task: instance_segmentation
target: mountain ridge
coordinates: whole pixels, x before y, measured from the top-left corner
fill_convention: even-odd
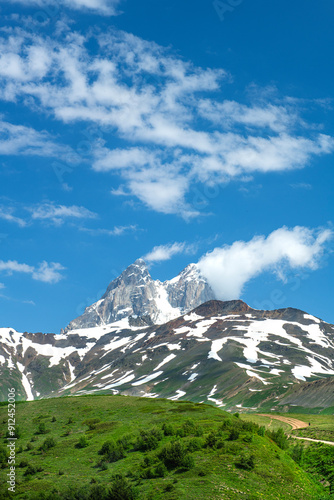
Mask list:
[[[128,317],[108,325],[91,328],[73,330],[62,334],[25,334],[0,328],[0,359],[4,398],[8,380],[17,387],[17,394],[22,399],[30,399],[78,394],[110,393],[152,397],[166,397],[170,399],[188,399],[198,402],[210,402],[225,409],[249,411],[287,408],[303,400],[307,406],[307,398],[304,391],[298,393],[298,388],[315,380],[331,379],[334,374],[334,326],[297,309],[287,308],[271,311],[254,310],[241,300],[223,302],[212,299],[189,312],[161,325],[131,325]],[[326,383],[321,386],[326,397],[320,398],[326,407],[331,401]],[[316,391],[310,386],[313,402]]]
[[[145,324],[161,324],[191,310],[202,303],[215,298],[215,294],[207,281],[201,274],[196,264],[190,264],[175,277],[164,282],[152,279],[144,259],[137,259],[134,263],[127,267],[121,274],[108,285],[106,291],[98,301],[87,307],[82,315],[72,320],[62,332],[66,332],[74,329],[92,327],[111,323],[127,317],[142,318]]]

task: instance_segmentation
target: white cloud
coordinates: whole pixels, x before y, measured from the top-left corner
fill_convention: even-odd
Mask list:
[[[65,219],[71,218],[78,219],[92,219],[97,217],[97,215],[84,207],[80,206],[72,206],[56,205],[52,203],[43,203],[34,207],[27,208],[31,213],[32,219],[37,220],[51,220],[55,224],[60,225],[64,223]]]
[[[36,267],[25,264],[19,263],[16,261],[4,261],[0,260],[0,272],[6,272],[9,276],[15,272],[27,274],[31,275],[34,280],[40,281],[51,284],[56,283],[61,280],[63,276],[60,271],[65,269],[61,264],[52,262],[48,264],[45,260]]]
[[[268,237],[258,236],[247,242],[243,241],[238,241],[229,246],[217,248],[203,256],[198,263],[199,269],[207,279],[219,299],[226,300],[236,299],[240,297],[246,283],[259,274],[266,271],[275,272],[280,278],[284,278],[284,269],[289,268],[293,269],[302,268],[316,269],[319,265],[319,260],[323,254],[326,242],[333,237],[333,232],[329,230],[317,231],[297,226],[291,229],[284,227],[272,232]]]
[[[33,279],[44,282],[49,283],[56,283],[62,279],[63,277],[60,272],[65,269],[61,264],[52,262],[50,263],[44,261],[36,268],[35,268],[32,274]]]
[[[96,158],[93,164],[93,169],[100,172],[114,170],[119,170],[127,168],[136,168],[146,166],[154,163],[155,157],[152,152],[139,148],[119,149],[109,150],[106,148],[103,148],[96,150],[95,155]]]
[[[27,222],[21,218],[14,215],[13,216],[13,211],[14,211],[11,207],[7,208],[3,207],[0,207],[0,219],[17,224],[21,227],[25,227],[27,224]]]
[[[0,283],[0,289],[4,289],[5,287],[6,286],[2,283]]]
[[[52,16],[56,15],[59,11],[60,7],[64,6],[75,10],[83,10],[92,11],[104,15],[116,15],[116,7],[120,2],[120,0],[0,0],[2,1],[6,1],[6,3],[17,3],[22,4],[27,6],[40,7],[41,9],[45,9],[46,13],[50,12]],[[48,9],[51,5],[52,10]]]
[[[116,236],[120,236],[128,232],[133,232],[138,230],[138,227],[135,225],[129,225],[125,226],[116,226],[112,229],[107,229],[103,228],[93,229],[83,227],[79,228],[80,230],[81,231],[89,233],[93,235],[99,235]]]
[[[297,122],[298,116],[295,109],[282,105],[276,105],[268,103],[263,103],[263,105],[253,105],[249,106],[233,101],[226,100],[222,102],[217,102],[207,99],[201,99],[198,106],[198,111],[200,115],[206,118],[213,123],[219,124],[224,128],[233,128],[236,124],[243,125],[250,127],[265,128],[267,127],[275,132],[283,132],[287,130]]]
[[[194,252],[194,245],[188,245],[184,242],[175,242],[170,244],[155,246],[152,250],[142,258],[148,262],[157,262],[169,260],[175,255],[180,254],[184,254],[184,253],[188,254]]]
[[[208,185],[221,184],[233,179],[242,179],[257,172],[264,174],[306,167],[317,156],[333,153],[334,139],[309,128],[301,118],[297,101],[282,98],[281,102],[270,94],[247,104],[224,99],[220,87],[222,80],[229,78],[225,71],[200,68],[172,54],[170,50],[121,31],[111,30],[103,34],[94,35],[92,30],[87,36],[70,31],[58,38],[44,38],[19,31],[0,37],[0,99],[13,102],[22,100],[35,109],[41,110],[65,123],[90,122],[116,134],[127,144],[123,148],[111,149],[100,139],[90,141],[93,150],[92,167],[97,172],[110,172],[121,177],[124,187],[113,194],[132,194],[152,210],[168,214],[176,213],[186,218],[199,214],[188,203],[190,187],[199,182]],[[43,154],[51,157],[59,148],[47,134],[24,129],[11,132],[12,138],[6,138],[0,145],[4,154]],[[90,37],[94,37],[99,45],[98,55],[89,51]],[[210,126],[203,125],[203,118],[210,121]]]
[[[0,115],[0,155],[23,155],[34,156],[70,158],[73,157],[73,152],[70,147],[57,144],[48,132],[39,132],[32,128],[20,125],[16,125],[3,121]]]

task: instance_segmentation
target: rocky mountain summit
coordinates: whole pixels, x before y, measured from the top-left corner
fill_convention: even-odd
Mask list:
[[[143,259],[138,259],[131,265],[117,278],[110,283],[105,293],[100,300],[85,309],[84,314],[70,322],[64,332],[75,329],[88,328],[109,324],[127,317],[134,326],[141,326],[164,323],[185,313],[205,302],[215,298],[214,293],[207,281],[200,273],[196,264],[189,264],[176,278],[163,282],[152,279],[146,264]]]

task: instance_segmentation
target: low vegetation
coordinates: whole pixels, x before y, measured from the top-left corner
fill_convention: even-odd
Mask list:
[[[329,454],[325,445],[304,446],[300,443],[290,441],[279,426],[267,429],[262,421],[252,422],[252,416],[232,415],[208,404],[119,396],[84,396],[72,398],[59,398],[20,403],[16,409],[16,418],[20,428],[16,449],[16,498],[30,500],[130,500],[134,499],[153,500],[191,500],[195,499],[262,500],[330,500],[334,484],[334,446]],[[1,432],[0,437],[0,500],[14,497],[8,495],[6,483],[7,464],[6,433],[7,404],[1,404],[0,409]]]

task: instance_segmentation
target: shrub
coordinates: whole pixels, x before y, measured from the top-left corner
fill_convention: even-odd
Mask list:
[[[56,446],[56,442],[54,438],[53,437],[49,437],[47,438],[46,438],[40,448],[41,451],[46,451]]]
[[[230,441],[234,441],[238,439],[239,437],[239,431],[237,429],[233,428],[232,428],[229,435],[228,440]]]
[[[21,431],[19,427],[20,426],[16,426],[14,431],[11,431],[7,430],[6,433],[6,437],[9,438],[14,438],[19,439],[21,436]]]
[[[0,464],[7,464],[8,456],[8,454],[7,449],[2,446],[0,448]]]
[[[185,445],[180,441],[173,441],[175,442],[168,443],[161,451],[158,456],[160,460],[164,463],[166,467],[172,469],[178,467],[182,467],[189,468],[193,466],[193,462],[192,458],[187,452]]]
[[[37,468],[35,466],[29,465],[25,471],[24,474],[24,476],[29,476],[33,475],[37,473]]]
[[[103,456],[104,460],[110,463],[115,462],[125,457],[125,454],[124,449],[121,443],[116,443],[112,440],[108,441],[106,441],[102,446],[98,453]]]
[[[260,436],[264,436],[265,434],[266,429],[265,426],[262,426],[258,428],[257,433]]]
[[[98,418],[92,418],[84,421],[83,424],[88,426],[89,428],[89,430],[94,430],[96,428],[96,424],[100,422],[100,419]]]
[[[135,445],[135,449],[142,451],[148,451],[157,448],[160,440],[162,439],[163,435],[161,431],[157,428],[153,428],[153,429],[147,431],[142,429]]]
[[[215,448],[219,437],[217,433],[212,431],[213,432],[210,432],[206,438],[205,443],[205,445],[206,447]]]
[[[287,437],[284,433],[283,429],[281,428],[280,428],[276,431],[267,431],[268,436],[283,450],[287,449],[289,446]]]
[[[187,447],[189,452],[193,452],[199,450],[203,447],[204,444],[201,438],[195,437],[190,440]]]
[[[159,463],[155,469],[155,476],[158,477],[165,477],[167,475],[168,471],[164,463],[160,462]]]
[[[235,425],[235,423],[234,421],[232,425],[232,422],[230,418],[226,418],[221,424],[219,427],[219,430],[223,431],[229,428],[233,425]]]
[[[46,424],[43,422],[41,422],[38,427],[37,434],[46,434],[48,432],[46,428]]]
[[[292,458],[296,463],[300,465],[302,463],[303,459],[304,452],[304,448],[302,444],[297,444],[291,448],[290,453],[290,454]]]
[[[99,463],[99,465],[100,469],[104,471],[108,469],[108,462],[104,460],[101,460]]]
[[[128,450],[132,448],[134,446],[136,438],[134,434],[132,434],[128,433],[130,434],[125,434],[120,438],[116,441],[117,444],[122,445],[124,450]]]
[[[245,455],[240,458],[240,459],[236,464],[236,466],[245,470],[250,470],[254,469],[255,465],[255,459],[254,455],[248,455],[250,456]]]
[[[78,443],[76,443],[75,447],[80,449],[83,448],[87,447],[89,444],[87,439],[86,436],[81,436],[79,439]]]
[[[28,466],[29,464],[30,463],[26,460],[24,459],[22,460],[21,460],[18,466],[18,467],[23,468]]]
[[[162,429],[164,433],[165,436],[170,436],[175,435],[175,431],[174,427],[170,424],[168,423],[164,423],[162,427]]]
[[[137,492],[123,475],[117,473],[113,478],[111,487],[108,492],[108,497],[107,495],[108,500],[135,500],[138,496]]]
[[[26,451],[30,451],[30,450],[34,449],[34,447],[29,441],[26,446]]]

